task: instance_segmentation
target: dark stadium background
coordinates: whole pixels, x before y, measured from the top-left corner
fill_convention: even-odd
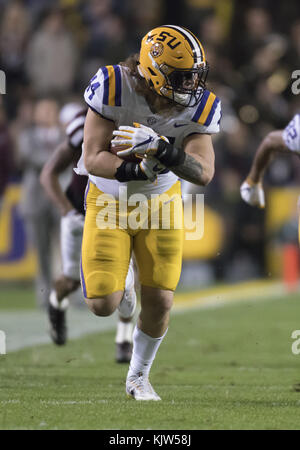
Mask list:
[[[129,429],[132,436],[141,430],[192,430],[299,429],[300,354],[299,247],[297,233],[300,165],[298,156],[276,157],[265,177],[266,207],[264,211],[255,209],[242,202],[239,189],[248,171],[255,151],[262,138],[271,130],[284,127],[300,108],[300,94],[292,93],[292,73],[300,69],[300,0],[0,0],[0,75],[0,91],[3,91],[3,71],[6,75],[6,94],[0,94],[0,430],[91,430],[108,430],[107,436]],[[117,63],[139,49],[141,38],[154,27],[163,24],[183,25],[192,30],[202,41],[210,66],[208,88],[222,99],[221,132],[213,138],[216,156],[216,171],[214,179],[205,189],[189,186],[191,193],[205,193],[205,231],[202,240],[185,242],[182,275],[172,310],[169,330],[151,371],[151,381],[163,402],[134,402],[125,397],[126,365],[115,363],[116,314],[109,317],[97,317],[88,310],[78,289],[67,313],[68,344],[56,347],[50,339],[48,317],[43,307],[49,296],[49,279],[60,273],[59,214],[45,197],[39,183],[31,185],[29,166],[39,174],[43,161],[65,135],[58,121],[60,109],[66,102],[83,101],[83,91],[100,66]],[[28,231],[30,223],[43,237],[43,268],[39,265],[33,237]],[[45,146],[31,144],[30,137],[33,129],[38,130],[38,136]],[[65,186],[70,175],[69,170],[60,180]]]
[[[210,66],[208,85],[222,100],[223,115],[220,134],[214,138],[216,157],[216,172],[214,180],[205,190],[205,202],[208,220],[203,241],[186,250],[181,285],[183,289],[203,286],[220,281],[236,281],[264,277],[283,277],[284,247],[297,244],[297,209],[296,204],[300,165],[297,157],[277,158],[266,175],[267,203],[266,211],[256,210],[240,201],[239,186],[246,175],[258,144],[268,131],[285,126],[300,106],[300,95],[293,95],[291,90],[292,72],[300,68],[300,14],[298,1],[264,0],[260,1],[208,0],[64,0],[58,1],[44,0],[0,1],[0,67],[6,74],[6,94],[0,97],[0,282],[32,281],[38,269],[32,247],[26,234],[26,215],[22,214],[22,185],[27,169],[21,157],[22,133],[41,119],[34,108],[41,98],[52,99],[50,123],[58,128],[58,111],[65,102],[81,100],[84,89],[99,66],[118,63],[134,52],[138,52],[141,38],[153,27],[166,23],[182,25],[191,29],[203,43]],[[54,269],[58,258],[57,241],[52,242],[52,237],[58,234],[59,219],[55,216],[48,231],[49,249],[54,249]],[[194,187],[193,192],[204,192]]]

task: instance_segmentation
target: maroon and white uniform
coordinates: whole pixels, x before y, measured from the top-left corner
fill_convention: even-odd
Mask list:
[[[66,191],[66,195],[76,211],[72,211],[61,219],[61,252],[62,258],[63,274],[68,277],[76,280],[80,280],[80,269],[81,247],[84,223],[84,204],[85,190],[88,180],[87,176],[78,175],[73,171],[72,179]],[[66,131],[70,147],[76,152],[76,157],[74,160],[74,167],[76,167],[82,151],[84,123],[87,111],[84,110],[77,113],[73,120],[68,125]],[[134,276],[133,261],[131,260],[125,284],[125,290],[130,291],[134,283]]]
[[[72,205],[75,209],[61,218],[61,250],[63,274],[67,277],[76,280],[80,280],[80,265],[81,247],[84,222],[84,202],[85,190],[88,179],[88,177],[78,175],[73,171],[71,182],[66,191],[66,195]],[[67,126],[66,131],[69,146],[74,150],[74,166],[76,166],[81,153],[83,138],[84,123],[87,111],[84,109],[77,113]]]
[[[81,154],[83,140],[84,124],[85,119],[87,111],[88,110],[84,109],[76,114],[75,118],[70,122],[66,129],[66,132],[68,139],[69,146],[73,149],[76,155],[76,159],[74,161],[74,167],[76,167]],[[72,179],[66,191],[66,196],[77,211],[84,215],[84,198],[85,190],[88,179],[88,177],[78,175],[73,171]]]

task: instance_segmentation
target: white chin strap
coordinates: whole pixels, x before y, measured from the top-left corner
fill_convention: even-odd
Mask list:
[[[174,100],[179,103],[183,105],[185,105],[189,102],[190,96],[190,94],[180,94],[175,92],[174,95]]]
[[[167,89],[163,88],[161,88],[161,92],[162,96],[166,97],[172,100],[174,99],[175,101],[183,106],[186,106],[189,102],[190,98],[190,94],[182,94],[174,92],[174,98],[171,92]]]

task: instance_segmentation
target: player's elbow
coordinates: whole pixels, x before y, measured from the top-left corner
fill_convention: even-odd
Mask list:
[[[91,175],[95,174],[93,172],[95,165],[94,159],[93,155],[88,154],[88,153],[86,150],[84,153],[84,165],[88,173],[92,174]]]
[[[214,166],[212,166],[205,168],[203,171],[202,178],[201,176],[202,183],[200,183],[204,186],[207,186],[212,180],[214,176],[215,171]]]
[[[264,141],[264,146],[269,149],[272,150],[276,151],[277,150],[282,146],[282,141],[281,132],[278,132],[278,130],[276,130],[269,133],[268,134],[265,138]]]
[[[41,185],[45,188],[47,186],[48,186],[50,178],[50,172],[46,165],[45,165],[40,174],[39,180]]]

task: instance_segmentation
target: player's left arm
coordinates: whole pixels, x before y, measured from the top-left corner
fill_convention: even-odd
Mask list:
[[[257,150],[247,177],[241,185],[240,190],[241,196],[244,201],[252,206],[256,206],[263,209],[265,206],[265,198],[263,186],[263,176],[265,171],[273,159],[276,153],[280,152],[287,153],[291,153],[291,151],[284,142],[283,135],[283,130],[276,130],[269,133],[262,141]]]
[[[75,150],[71,148],[69,142],[66,140],[59,145],[44,166],[40,175],[40,181],[47,195],[53,203],[59,210],[62,216],[64,216],[69,212],[73,210],[74,208],[66,196],[61,187],[59,181],[59,175],[71,165],[76,160],[76,156],[79,157]]]
[[[212,179],[214,175],[215,157],[211,136],[208,134],[193,134],[186,137],[183,144],[185,155],[184,161],[181,165],[170,168],[176,175],[185,180],[198,185],[206,186]]]
[[[263,140],[257,150],[248,175],[246,179],[242,184],[240,190],[242,199],[247,203],[253,206],[257,206],[263,208],[265,205],[264,192],[262,184],[263,176],[266,169],[269,165],[276,153],[280,152],[290,154],[294,153],[300,155],[300,114],[296,114],[286,127],[284,130],[276,130],[269,133]]]
[[[283,130],[277,130],[271,132],[264,138],[262,142],[258,148],[252,163],[247,179],[251,180],[252,183],[257,183],[262,182],[263,176],[266,169],[268,167],[274,156],[278,152],[283,152],[287,153],[291,152],[285,144],[282,136]]]

